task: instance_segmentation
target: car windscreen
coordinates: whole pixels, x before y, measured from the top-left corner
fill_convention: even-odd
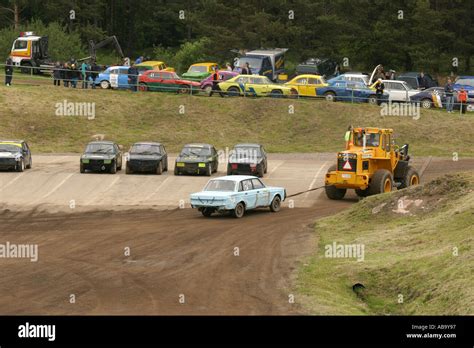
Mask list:
[[[181,152],[180,156],[184,157],[195,156],[200,156],[198,157],[205,156],[209,156],[211,155],[211,151],[209,148],[205,147],[201,147],[195,146],[196,147],[191,146],[187,146],[186,148],[185,146]]]
[[[0,144],[0,152],[7,152],[14,153],[21,152],[21,148],[18,146],[13,145],[9,144]]]
[[[231,192],[235,191],[236,182],[231,180],[210,180],[204,189],[204,191],[224,191]]]
[[[474,87],[474,79],[467,79],[463,78],[459,78],[454,82],[457,84],[465,85]]]
[[[153,155],[157,155],[161,154],[160,151],[160,146],[152,144],[134,144],[130,150],[130,153],[134,154]]]
[[[417,78],[415,77],[399,77],[398,80],[406,82],[411,88],[417,88],[418,86],[417,82]]]
[[[257,160],[257,159],[262,157],[261,153],[260,148],[256,147],[244,146],[239,146],[234,148],[234,151],[232,155],[233,158],[240,159]]]
[[[110,154],[114,153],[114,148],[112,144],[88,144],[86,148],[85,153],[105,153]]]
[[[189,73],[203,73],[207,72],[207,67],[205,66],[191,66],[188,70]]]
[[[261,67],[263,59],[261,58],[244,57],[240,57],[238,61],[237,66],[242,67],[246,65],[246,63],[249,63],[250,68],[257,68],[259,69]]]

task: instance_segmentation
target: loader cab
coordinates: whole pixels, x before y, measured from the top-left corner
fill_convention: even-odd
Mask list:
[[[390,158],[394,150],[392,129],[360,128],[355,128],[352,133],[352,144],[350,148],[356,151],[361,151],[365,154],[367,158],[373,157],[386,158]]]

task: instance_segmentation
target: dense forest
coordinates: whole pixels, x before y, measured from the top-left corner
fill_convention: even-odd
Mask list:
[[[50,54],[55,60],[86,55],[88,40],[98,41],[110,35],[117,36],[126,55],[133,58],[143,55],[162,59],[182,69],[197,59],[216,60],[221,63],[234,58],[236,50],[279,47],[289,48],[287,60],[290,66],[311,57],[325,57],[339,60],[347,70],[368,70],[379,63],[398,71],[423,70],[440,74],[474,72],[471,61],[474,51],[474,1],[456,0],[395,0],[387,1],[365,0],[287,0],[235,1],[213,0],[139,0],[0,0],[0,56],[7,57],[13,41],[21,30],[34,30],[37,34],[50,36]]]

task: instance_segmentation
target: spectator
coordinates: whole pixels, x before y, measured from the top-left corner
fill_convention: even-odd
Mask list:
[[[244,65],[241,69],[241,74],[244,75],[248,75],[252,74],[249,72],[251,71],[249,67],[249,65],[247,62],[246,65]]]
[[[97,62],[93,61],[92,60],[91,69],[90,79],[91,81],[92,89],[95,89],[96,87],[96,80],[98,76],[100,70],[100,66],[95,63]]]
[[[143,56],[138,57],[135,61],[135,65],[139,64],[143,62]]]
[[[212,96],[214,92],[218,92],[222,98],[224,96],[221,92],[221,90],[218,84],[219,84],[220,77],[219,72],[217,67],[216,66],[212,75],[212,89],[209,95],[210,96]]]
[[[226,63],[226,70],[229,71],[233,71],[233,69],[230,63]]]
[[[420,89],[425,89],[429,87],[427,83],[427,80],[425,76],[423,70],[422,73],[421,71],[418,80]]]
[[[7,58],[5,65],[5,85],[7,86],[11,86],[13,74],[13,62],[11,58],[9,58],[11,57]]]
[[[134,63],[128,70],[128,81],[132,91],[136,92],[137,90],[137,80],[139,72]]]
[[[86,62],[84,61],[81,65],[81,71],[82,83],[82,87],[83,89],[87,89],[88,87],[88,77],[90,69],[90,68]]]
[[[353,129],[352,125],[348,127],[348,129],[345,134],[346,150],[349,150],[350,146],[351,144],[352,146],[352,133]]]
[[[339,64],[336,64],[334,72],[334,76],[339,76],[340,74],[340,68]]]
[[[54,86],[60,86],[61,76],[61,64],[58,62],[56,62],[53,69],[53,82]]]
[[[248,62],[246,62],[246,67],[249,75],[252,75],[252,71],[250,66]]]
[[[377,104],[380,105],[384,90],[384,83],[383,83],[381,78],[379,78],[376,83],[375,85],[376,91]]]
[[[78,74],[79,72],[77,68],[76,64],[71,64],[70,69],[70,79],[72,88],[76,88],[77,86],[78,78]]]
[[[453,112],[454,100],[454,91],[452,82],[451,78],[448,78],[444,89],[446,96],[446,108],[448,113],[452,113]]]
[[[69,87],[70,79],[70,67],[68,63],[66,61],[63,65],[62,70],[63,82],[63,86],[67,88]]]
[[[460,104],[460,107],[462,114],[466,114],[468,96],[467,91],[463,88],[465,87],[461,87],[459,92],[458,93],[457,97]]]

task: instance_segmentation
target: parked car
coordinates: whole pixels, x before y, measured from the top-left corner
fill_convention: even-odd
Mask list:
[[[384,93],[388,93],[389,101],[400,102],[408,102],[413,95],[419,93],[419,90],[413,88],[404,81],[394,80],[382,80],[384,87]]]
[[[298,92],[295,88],[273,83],[266,76],[252,75],[239,75],[220,83],[219,87],[230,96],[239,96],[243,95],[252,96],[269,96],[277,98],[278,97],[296,97]]]
[[[410,101],[415,103],[419,103],[422,108],[428,109],[433,107],[442,108],[444,104],[445,106],[446,96],[444,91],[444,87],[431,87],[411,96]]]
[[[161,71],[149,70],[140,75],[138,80],[139,86],[139,91],[154,91],[173,92],[182,94],[197,93],[200,91],[200,83],[193,81],[185,80],[180,78],[175,72]]]
[[[255,176],[263,177],[264,173],[267,173],[268,165],[266,152],[261,144],[244,143],[235,145],[229,156],[227,168],[227,175],[244,174],[257,175]]]
[[[153,142],[139,142],[133,144],[126,157],[127,158],[126,167],[126,174],[131,174],[137,172],[152,172],[159,175],[168,170],[168,156],[165,148],[161,143]]]
[[[235,175],[237,176],[226,176],[210,180],[201,192],[190,194],[191,207],[199,210],[204,216],[209,217],[216,212],[231,212],[237,218],[243,217],[246,211],[257,208],[264,207],[269,207],[272,212],[278,212],[281,207],[281,202],[286,199],[286,190],[281,187],[274,187],[266,186],[260,179],[253,176]]]
[[[130,87],[128,80],[128,72],[129,66],[111,66],[104,71],[99,74],[94,83],[104,89],[114,88],[121,89],[129,89]]]
[[[432,78],[430,74],[428,74],[424,73],[423,79],[420,73],[416,72],[406,72],[396,77],[396,80],[403,81],[405,81],[408,85],[414,89],[419,89],[419,90],[438,86],[438,84],[436,80]]]
[[[0,143],[0,170],[14,170],[18,172],[22,172],[26,169],[32,168],[32,157],[30,149],[26,141],[22,140],[2,140]]]
[[[325,87],[327,84],[323,76],[317,75],[306,74],[302,74],[295,77],[290,81],[283,85],[294,88],[297,90],[299,96],[315,97],[317,88]]]
[[[209,144],[199,144],[195,143],[185,145],[176,159],[174,173],[175,175],[184,174],[203,174],[210,176],[218,170],[218,155],[214,146]]]
[[[87,170],[99,172],[109,172],[113,174],[122,169],[122,154],[121,147],[115,143],[110,141],[93,141],[86,146],[85,150],[80,159],[80,173],[85,173]]]
[[[188,80],[190,80],[200,82],[206,78],[211,75],[215,68],[219,68],[217,63],[212,63],[206,62],[204,63],[198,63],[191,65],[186,73],[182,74],[182,77]]]
[[[360,102],[367,102],[371,104],[376,104],[380,102],[388,100],[388,94],[384,92],[378,100],[374,88],[369,88],[365,83],[356,81],[357,82],[349,81],[338,81],[340,82],[333,83],[325,87],[317,88],[316,91],[316,95],[324,97],[329,102],[339,101]]]
[[[174,68],[170,67],[167,66],[164,62],[160,61],[146,61],[136,65],[137,70],[139,71],[139,75],[143,74],[145,71],[152,70],[169,71],[174,72],[175,70]]]
[[[362,83],[367,86],[369,85],[370,77],[368,74],[362,73],[345,73],[327,80],[327,84],[330,86],[340,82],[355,82]]]
[[[213,83],[212,75],[208,76],[208,77],[201,81],[201,85],[200,86],[203,91],[207,94],[209,95],[212,89]],[[219,83],[225,81],[226,81],[238,75],[238,73],[233,71],[219,71]]]
[[[462,86],[468,93],[469,102],[473,102],[474,100],[474,76],[459,76],[455,81],[453,86],[455,91],[459,91]]]

